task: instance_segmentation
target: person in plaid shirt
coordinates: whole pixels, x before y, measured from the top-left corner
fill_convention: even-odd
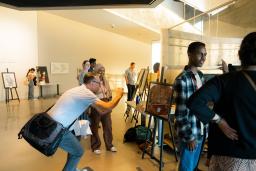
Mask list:
[[[188,65],[186,65],[183,71],[179,74],[175,80],[174,87],[174,97],[176,105],[175,115],[177,132],[179,140],[180,154],[179,171],[190,171],[197,170],[197,165],[200,157],[201,149],[203,145],[204,136],[206,135],[206,125],[203,125],[187,107],[186,103],[191,95],[201,87],[204,82],[203,73],[197,69],[202,66],[206,59],[206,51],[205,44],[201,42],[192,42],[189,46],[187,52],[189,60]]]

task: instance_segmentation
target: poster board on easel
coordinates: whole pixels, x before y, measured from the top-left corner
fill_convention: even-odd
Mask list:
[[[143,75],[145,71],[145,69],[141,69],[138,75],[136,83],[136,87],[139,87],[141,84],[141,80],[142,82]]]
[[[6,101],[7,104],[10,100],[18,100],[20,103],[20,101],[17,90],[17,83],[16,79],[15,72],[8,72],[8,70],[7,68],[7,72],[2,72],[2,78],[5,91]],[[12,90],[14,89],[16,94],[16,98],[13,98],[13,94]],[[11,94],[11,98],[10,96]]]
[[[4,88],[17,88],[17,86],[16,77],[14,72],[2,72],[2,76]]]
[[[142,79],[141,84],[139,88],[138,94],[142,97],[144,92],[145,92],[145,90],[147,86],[147,82],[149,71],[149,67],[146,69],[145,69]]]
[[[135,90],[132,96],[132,100],[135,98],[136,94],[139,89],[141,85],[144,73],[146,69],[141,69],[138,75],[137,80],[135,86]]]

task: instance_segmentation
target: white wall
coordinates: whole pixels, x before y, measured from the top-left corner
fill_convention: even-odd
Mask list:
[[[0,7],[0,72],[5,72],[7,67],[9,70],[9,72],[15,72],[18,86],[18,93],[21,98],[27,98],[27,93],[28,89],[27,86],[23,85],[23,80],[25,76],[28,69],[36,66],[38,61],[37,46],[37,16],[36,12],[23,12],[2,7]],[[1,76],[0,91],[0,101],[5,99],[3,84]]]
[[[60,83],[60,92],[62,92],[77,85],[76,76],[77,68],[80,68],[83,60],[92,57],[97,58],[97,63],[101,63],[105,65],[107,73],[114,74],[123,74],[125,69],[127,68],[132,61],[136,63],[137,70],[143,67],[151,66],[151,44],[147,44],[113,33],[109,32],[93,27],[77,22],[54,15],[44,12],[38,12],[38,47],[39,65],[47,66],[50,79],[51,82],[56,82]],[[69,69],[71,71],[67,74],[50,74],[50,62],[62,62],[69,63]]]

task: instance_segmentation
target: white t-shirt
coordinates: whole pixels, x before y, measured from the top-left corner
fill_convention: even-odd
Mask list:
[[[59,99],[56,103],[47,113],[56,121],[60,123],[65,127],[67,127],[76,119],[92,104],[99,100],[97,96],[92,92],[83,84],[83,85],[73,88],[65,92]]]
[[[198,89],[202,87],[202,80],[201,80],[199,75],[197,72],[195,75],[197,87]],[[201,129],[201,135],[203,135],[204,127],[203,123],[201,122],[200,121]]]
[[[202,86],[202,82],[200,77],[198,73],[195,74],[195,75],[197,87],[198,89]]]

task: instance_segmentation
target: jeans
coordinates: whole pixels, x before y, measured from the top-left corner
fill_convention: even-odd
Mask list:
[[[59,146],[61,148],[65,151],[68,152],[68,155],[66,163],[63,169],[63,171],[76,171],[76,168],[84,152],[83,148],[81,147],[80,143],[74,135],[69,131],[67,131],[63,137],[61,142]]]
[[[29,90],[28,88],[28,99],[33,99],[34,97],[34,84],[33,80],[30,80],[28,86]]]
[[[201,150],[202,146],[203,138],[202,140],[198,140],[195,149],[193,151],[189,151],[188,146],[187,148],[187,143],[183,142],[180,143],[180,160],[178,170],[181,171],[194,171],[196,169],[198,161],[199,161],[200,157]]]

